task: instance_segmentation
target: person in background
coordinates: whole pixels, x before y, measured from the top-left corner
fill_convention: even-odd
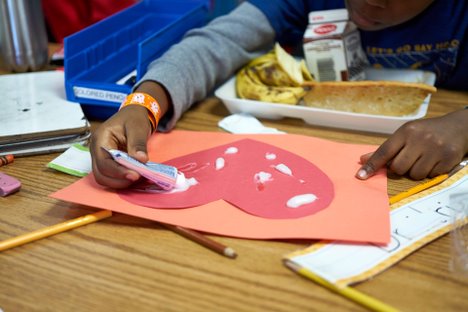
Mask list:
[[[376,67],[397,68],[414,68],[433,71],[437,76],[436,87],[468,91],[468,1],[417,0],[252,0],[244,2],[228,15],[219,17],[203,28],[190,30],[181,42],[173,47],[160,58],[151,63],[145,76],[138,82],[133,91],[146,94],[150,100],[159,102],[158,116],[142,105],[123,105],[117,113],[101,125],[93,134],[90,146],[93,164],[93,173],[98,183],[114,188],[125,188],[140,178],[139,174],[118,164],[101,148],[126,150],[130,155],[143,162],[148,160],[146,142],[152,131],[170,131],[181,116],[191,105],[207,96],[212,89],[227,79],[250,60],[271,48],[275,40],[285,46],[295,46],[302,42],[302,37],[308,23],[308,12],[314,11],[347,7],[351,18],[360,29],[363,47],[370,63]],[[415,179],[435,176],[449,171],[462,160],[468,151],[468,109],[453,112],[441,117],[412,121],[402,126],[373,153],[361,157],[362,166],[355,175],[360,179],[367,179],[382,167],[387,166],[396,173],[402,175],[406,174]]]
[[[136,3],[138,0],[42,0],[42,7],[49,34],[49,42],[63,43],[64,38],[95,23]]]

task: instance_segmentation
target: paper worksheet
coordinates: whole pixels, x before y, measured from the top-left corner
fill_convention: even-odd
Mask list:
[[[385,246],[370,244],[355,245],[338,242],[328,243],[319,243],[286,256],[285,264],[294,270],[301,268],[311,272],[338,286],[342,287],[365,280],[381,272],[424,245],[454,228],[454,221],[459,226],[466,224],[468,220],[466,213],[468,209],[468,172],[465,170],[456,175],[461,177],[452,184],[441,189],[409,202],[391,211],[391,242]],[[426,193],[432,191],[427,189]]]

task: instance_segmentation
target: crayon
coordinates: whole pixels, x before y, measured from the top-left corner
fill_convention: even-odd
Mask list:
[[[11,154],[7,154],[9,155],[0,156],[0,167],[11,163],[14,161],[14,156]]]

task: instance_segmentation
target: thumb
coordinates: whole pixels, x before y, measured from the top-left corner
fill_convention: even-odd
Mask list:
[[[143,163],[145,163],[149,160],[147,152],[147,144],[148,134],[141,135],[135,134],[133,138],[128,137],[128,140],[127,149],[130,156]]]
[[[151,127],[148,121],[147,124],[141,124],[135,127],[131,127],[127,132],[127,150],[129,155],[139,161],[145,164],[149,160],[147,150],[147,141],[151,132]]]

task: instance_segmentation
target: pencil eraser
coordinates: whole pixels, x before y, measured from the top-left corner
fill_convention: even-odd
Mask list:
[[[15,192],[19,190],[21,186],[21,182],[17,179],[6,174],[0,172],[0,196],[4,197]]]

